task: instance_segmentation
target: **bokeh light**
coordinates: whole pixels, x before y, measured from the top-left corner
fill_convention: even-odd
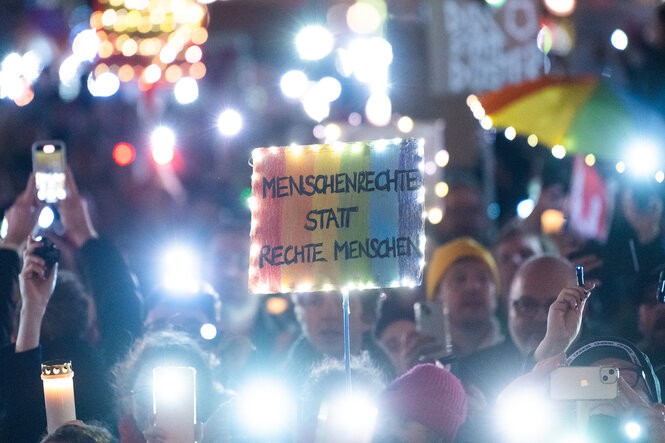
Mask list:
[[[174,95],[177,101],[181,104],[188,104],[192,103],[198,99],[199,93],[199,89],[196,80],[190,77],[184,77],[176,82],[174,89]]]
[[[136,155],[134,147],[130,143],[120,142],[114,146],[112,156],[117,165],[124,166],[131,164],[134,160]]]
[[[397,121],[397,126],[400,132],[405,133],[409,133],[413,130],[414,124],[413,120],[409,117],[407,116],[403,116]]]
[[[563,17],[567,16],[573,13],[575,9],[576,5],[576,0],[544,0],[544,3],[549,12],[555,15]]]
[[[610,41],[613,47],[618,50],[622,51],[626,49],[628,45],[628,36],[623,30],[619,29],[615,29],[611,35]]]
[[[378,10],[371,4],[367,2],[357,2],[348,8],[346,18],[348,27],[354,32],[360,34],[370,34],[376,32],[382,24],[382,19]]]
[[[506,128],[504,132],[504,134],[505,138],[512,141],[513,140],[514,140],[517,134],[515,128],[511,126],[507,128]]]
[[[443,218],[443,211],[439,208],[434,207],[436,208],[431,208],[427,213],[427,217],[429,222],[432,224],[437,224],[441,222]]]
[[[241,114],[237,111],[233,109],[226,109],[220,113],[217,122],[218,129],[221,134],[225,136],[233,136],[237,134],[241,131],[243,124],[243,120]]]
[[[280,89],[285,96],[291,98],[299,98],[304,95],[308,88],[308,78],[304,72],[297,70],[291,70],[282,75],[280,82]]]
[[[562,159],[564,158],[566,154],[566,150],[564,146],[562,145],[556,145],[552,147],[551,152],[554,157],[558,159]]]
[[[435,193],[438,197],[443,198],[448,194],[449,190],[449,185],[445,182],[438,182],[435,186]]]
[[[365,113],[370,123],[376,126],[385,126],[389,124],[392,116],[392,105],[390,99],[386,94],[377,93],[370,96],[366,103],[365,109]]]
[[[304,27],[297,35],[296,38],[296,47],[300,57],[304,60],[318,60],[326,56],[332,51],[334,44],[334,37],[324,26],[315,25]]]

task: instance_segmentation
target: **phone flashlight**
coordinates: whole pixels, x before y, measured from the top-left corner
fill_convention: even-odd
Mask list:
[[[577,282],[578,286],[584,287],[584,274],[583,267],[581,266],[576,266],[576,270]]]

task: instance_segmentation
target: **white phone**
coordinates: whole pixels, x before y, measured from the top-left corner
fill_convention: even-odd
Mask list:
[[[435,302],[428,302],[422,303],[418,302],[414,304],[414,313],[417,331],[423,335],[433,337],[436,341],[442,347],[444,351],[443,355],[436,356],[437,359],[452,354],[452,344],[449,330],[448,313],[446,307],[443,303]]]
[[[603,366],[590,366],[588,367],[564,367],[555,369],[550,376],[551,387],[550,391],[552,400],[604,400],[617,398],[618,388],[619,369],[613,367]]]
[[[167,442],[172,443],[194,443],[195,439],[196,411],[196,370],[192,367],[158,367],[153,370],[153,411],[155,415],[155,426],[165,431],[168,437]]]
[[[66,198],[65,179],[65,170],[66,166],[65,153],[65,146],[64,142],[57,140],[46,140],[33,143],[32,148],[33,172],[35,172],[37,195],[38,199],[49,203],[53,203]]]

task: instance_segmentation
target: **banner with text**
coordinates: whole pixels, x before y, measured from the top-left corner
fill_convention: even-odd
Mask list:
[[[256,148],[252,155],[253,166],[251,207],[252,213],[249,282],[251,293],[274,293],[409,286],[419,285],[422,279],[425,239],[423,232],[423,142],[415,139],[402,140],[396,139],[326,145]]]

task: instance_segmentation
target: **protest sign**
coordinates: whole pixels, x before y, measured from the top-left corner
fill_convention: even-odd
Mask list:
[[[423,232],[423,144],[416,139],[394,140],[302,146],[258,148],[253,151],[252,196],[250,202],[252,213],[249,282],[251,293],[271,293],[361,289],[418,285],[421,281],[424,262],[425,238]]]

